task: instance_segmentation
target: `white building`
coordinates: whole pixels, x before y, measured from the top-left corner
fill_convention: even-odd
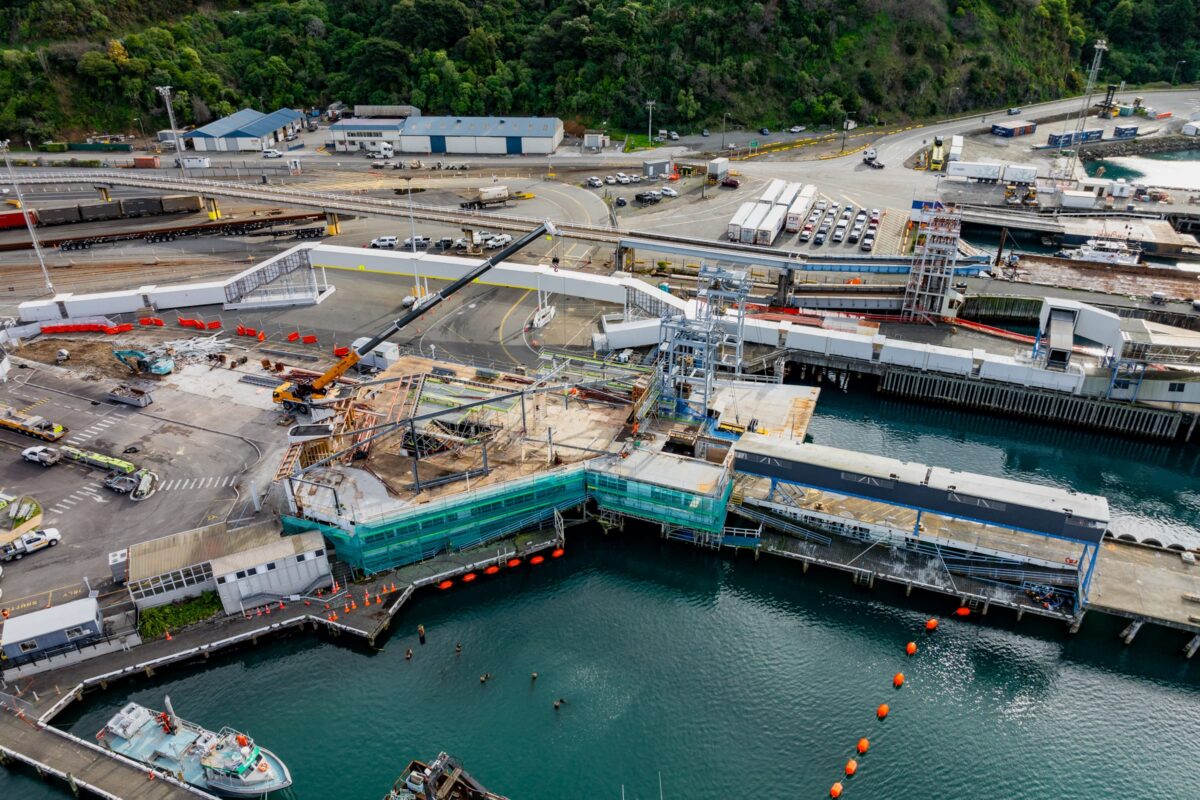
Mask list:
[[[299,111],[283,108],[267,114],[247,108],[182,135],[183,141],[197,151],[262,151],[283,143],[288,135],[299,132],[304,125],[304,117]]]
[[[405,119],[356,119],[340,120],[329,127],[334,150],[338,152],[369,151],[371,142],[389,142],[397,152],[427,155],[548,155],[554,152],[563,139],[563,125],[561,119],[533,117],[492,117],[418,116]]]

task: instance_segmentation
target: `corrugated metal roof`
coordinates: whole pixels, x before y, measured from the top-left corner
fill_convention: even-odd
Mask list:
[[[3,634],[0,638],[0,646],[13,644],[94,621],[98,613],[98,601],[93,598],[84,598],[57,606],[32,612],[11,618],[4,623]]]
[[[302,118],[302,114],[292,109],[282,108],[268,114],[252,109],[246,108],[188,133],[182,138],[257,138],[283,127],[286,123]]]
[[[360,119],[352,118],[338,121],[330,125],[330,132],[345,131],[387,131],[392,132],[402,130],[405,120],[389,118],[367,119]]]
[[[523,117],[459,117],[451,116],[431,117],[424,116],[406,119],[402,133],[406,135],[424,136],[431,135],[496,137],[510,136],[529,137],[553,137],[561,126],[561,121],[557,118]]]
[[[224,575],[303,553],[314,551],[325,546],[320,532],[311,531],[305,533],[278,538],[274,541],[236,553],[232,553],[212,560],[211,567],[214,577]]]
[[[130,582],[164,574],[179,569],[212,561],[231,554],[243,552],[276,541],[279,537],[279,525],[272,520],[254,525],[231,530],[223,523],[190,530],[130,546],[128,568]]]

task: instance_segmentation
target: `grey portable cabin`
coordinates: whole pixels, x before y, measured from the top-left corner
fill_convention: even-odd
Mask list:
[[[11,618],[5,622],[0,640],[0,650],[4,654],[6,666],[15,666],[72,650],[99,640],[104,636],[103,620],[97,600],[93,598],[86,598]]]

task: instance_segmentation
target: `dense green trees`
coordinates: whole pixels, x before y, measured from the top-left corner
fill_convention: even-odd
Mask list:
[[[1200,71],[1200,19],[1195,0],[681,0],[219,0],[11,0],[0,9],[0,29],[8,33],[7,49],[0,49],[0,135],[32,140],[99,129],[135,130],[134,117],[142,117],[149,128],[166,120],[154,86],[174,85],[178,119],[198,124],[241,107],[312,106],[332,102],[410,102],[432,113],[542,113],[589,123],[643,127],[645,100],[657,99],[656,119],[680,128],[719,122],[724,113],[746,126],[836,122],[849,112],[861,120],[915,117],[1045,99],[1080,88],[1094,37],[1105,35],[1113,46],[1105,61],[1105,78],[1135,82],[1167,80],[1179,59],[1181,80]]]

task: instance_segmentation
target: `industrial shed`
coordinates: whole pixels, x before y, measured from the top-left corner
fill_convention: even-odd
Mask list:
[[[350,118],[336,121],[328,127],[333,149],[337,152],[355,152],[369,150],[372,143],[387,142],[398,152],[402,151],[401,142],[401,135],[405,120],[398,118],[388,118],[370,119]]]
[[[253,598],[272,598],[301,593],[329,583],[330,569],[323,541],[318,533],[281,538],[277,523],[269,521],[233,530],[223,523],[203,527],[136,544],[129,548],[127,589],[138,610],[164,605],[200,595],[207,591],[219,591],[226,613],[237,613],[244,604],[250,606],[264,601]]]
[[[530,117],[444,117],[419,117],[406,120],[402,134],[402,149],[406,152],[438,154],[479,155],[521,155],[553,153],[563,139],[563,125],[561,119]]]
[[[282,108],[268,114],[247,108],[182,135],[183,140],[191,145],[194,150],[203,152],[222,151],[259,151],[271,148],[284,141],[289,134],[297,132],[303,127],[304,117],[300,112],[290,109]]]
[[[71,650],[96,641],[104,636],[103,622],[97,599],[85,598],[10,618],[4,625],[0,645],[7,666],[17,666],[35,660]]]

